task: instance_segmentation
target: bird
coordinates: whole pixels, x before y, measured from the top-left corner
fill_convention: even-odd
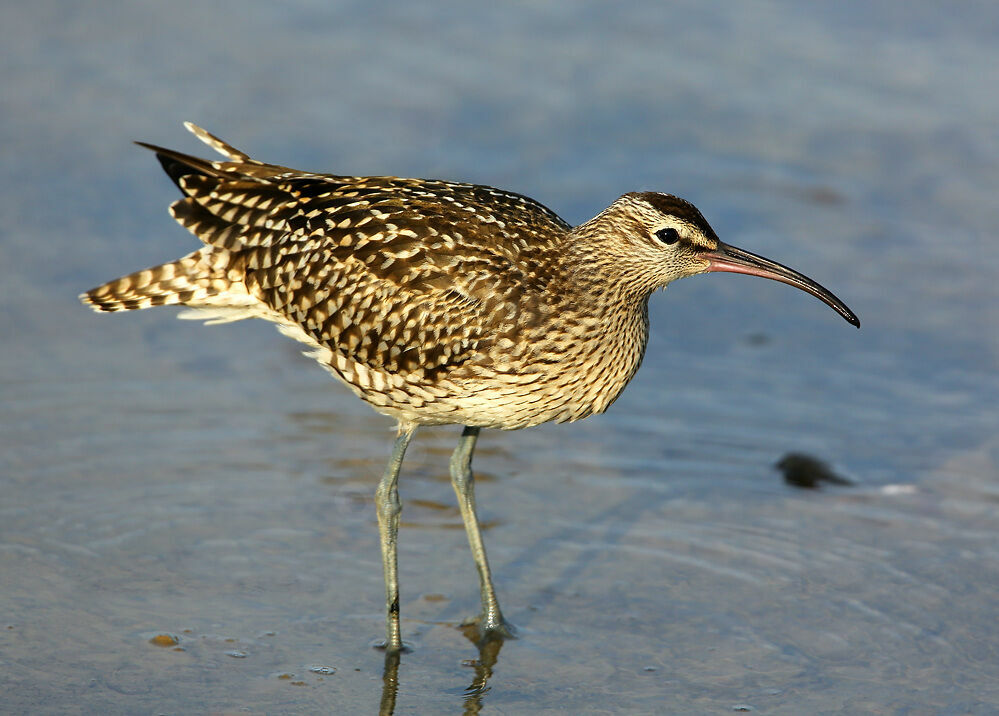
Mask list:
[[[397,546],[401,506],[397,483],[406,449],[419,426],[461,425],[462,431],[448,467],[479,578],[481,611],[475,622],[481,640],[516,637],[516,631],[501,612],[477,517],[472,458],[481,429],[522,429],[548,422],[572,422],[607,411],[639,369],[649,338],[648,304],[652,294],[675,280],[707,272],[741,273],[783,282],[814,295],[859,329],[859,318],[831,292],[794,269],[722,242],[694,204],[668,193],[626,192],[593,218],[574,227],[528,196],[479,184],[382,176],[346,176],[300,171],[259,161],[188,121],[186,128],[222,157],[208,160],[143,142],[136,143],[152,151],[182,196],[169,206],[173,218],[200,240],[203,246],[177,260],[124,276],[87,291],[79,298],[98,312],[119,312],[163,305],[185,306],[180,318],[204,319],[210,325],[257,317],[275,323],[281,332],[305,344],[309,355],[376,411],[396,420],[396,438],[374,495],[385,582],[385,640],[377,644],[393,655],[409,648],[401,639]]]

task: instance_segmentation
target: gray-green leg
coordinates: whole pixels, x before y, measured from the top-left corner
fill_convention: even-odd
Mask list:
[[[399,652],[403,649],[400,632],[400,610],[397,561],[397,543],[401,505],[397,487],[400,468],[408,445],[416,429],[415,425],[409,426],[400,424],[390,460],[376,490],[375,499],[380,536],[386,594],[386,639],[384,644],[380,645],[390,652]]]
[[[484,636],[495,635],[514,638],[515,632],[512,626],[505,621],[501,612],[493,584],[476,512],[474,489],[474,478],[471,467],[472,456],[480,429],[476,427],[465,427],[457,447],[452,455],[450,462],[450,475],[464,522],[471,550],[479,573],[482,610],[479,620],[479,627]]]

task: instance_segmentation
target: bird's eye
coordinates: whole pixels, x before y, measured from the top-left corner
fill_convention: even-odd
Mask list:
[[[670,245],[675,244],[680,238],[678,231],[672,227],[666,227],[655,232],[656,238],[665,244]]]

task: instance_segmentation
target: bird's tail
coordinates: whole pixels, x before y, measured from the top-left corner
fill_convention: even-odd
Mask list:
[[[181,304],[197,306],[213,303],[211,298],[225,292],[232,286],[226,276],[227,252],[207,247],[175,261],[139,271],[114,280],[90,290],[80,296],[80,300],[97,311],[112,312],[142,309],[151,306]]]

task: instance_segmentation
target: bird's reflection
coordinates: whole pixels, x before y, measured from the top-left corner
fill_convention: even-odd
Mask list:
[[[466,716],[480,713],[484,705],[484,698],[490,689],[488,684],[498,660],[499,653],[505,641],[502,635],[488,635],[482,638],[476,626],[472,625],[463,628],[463,634],[476,646],[479,655],[477,659],[466,661],[467,666],[474,667],[474,677],[468,687],[464,689],[463,712]],[[385,656],[383,675],[383,685],[379,710],[380,716],[390,716],[394,713],[399,689],[399,670],[401,658],[400,652],[388,652]]]
[[[488,682],[498,661],[498,655],[505,641],[503,636],[496,634],[491,634],[480,638],[478,629],[475,625],[465,626],[463,631],[466,637],[476,645],[479,652],[479,659],[467,663],[474,667],[475,675],[470,685],[465,689],[464,708],[464,715],[478,714],[484,706],[484,698],[490,689]]]
[[[385,660],[383,672],[383,685],[379,711],[380,716],[390,716],[394,714],[398,690],[398,673],[400,661],[400,652],[388,651],[385,656]]]

